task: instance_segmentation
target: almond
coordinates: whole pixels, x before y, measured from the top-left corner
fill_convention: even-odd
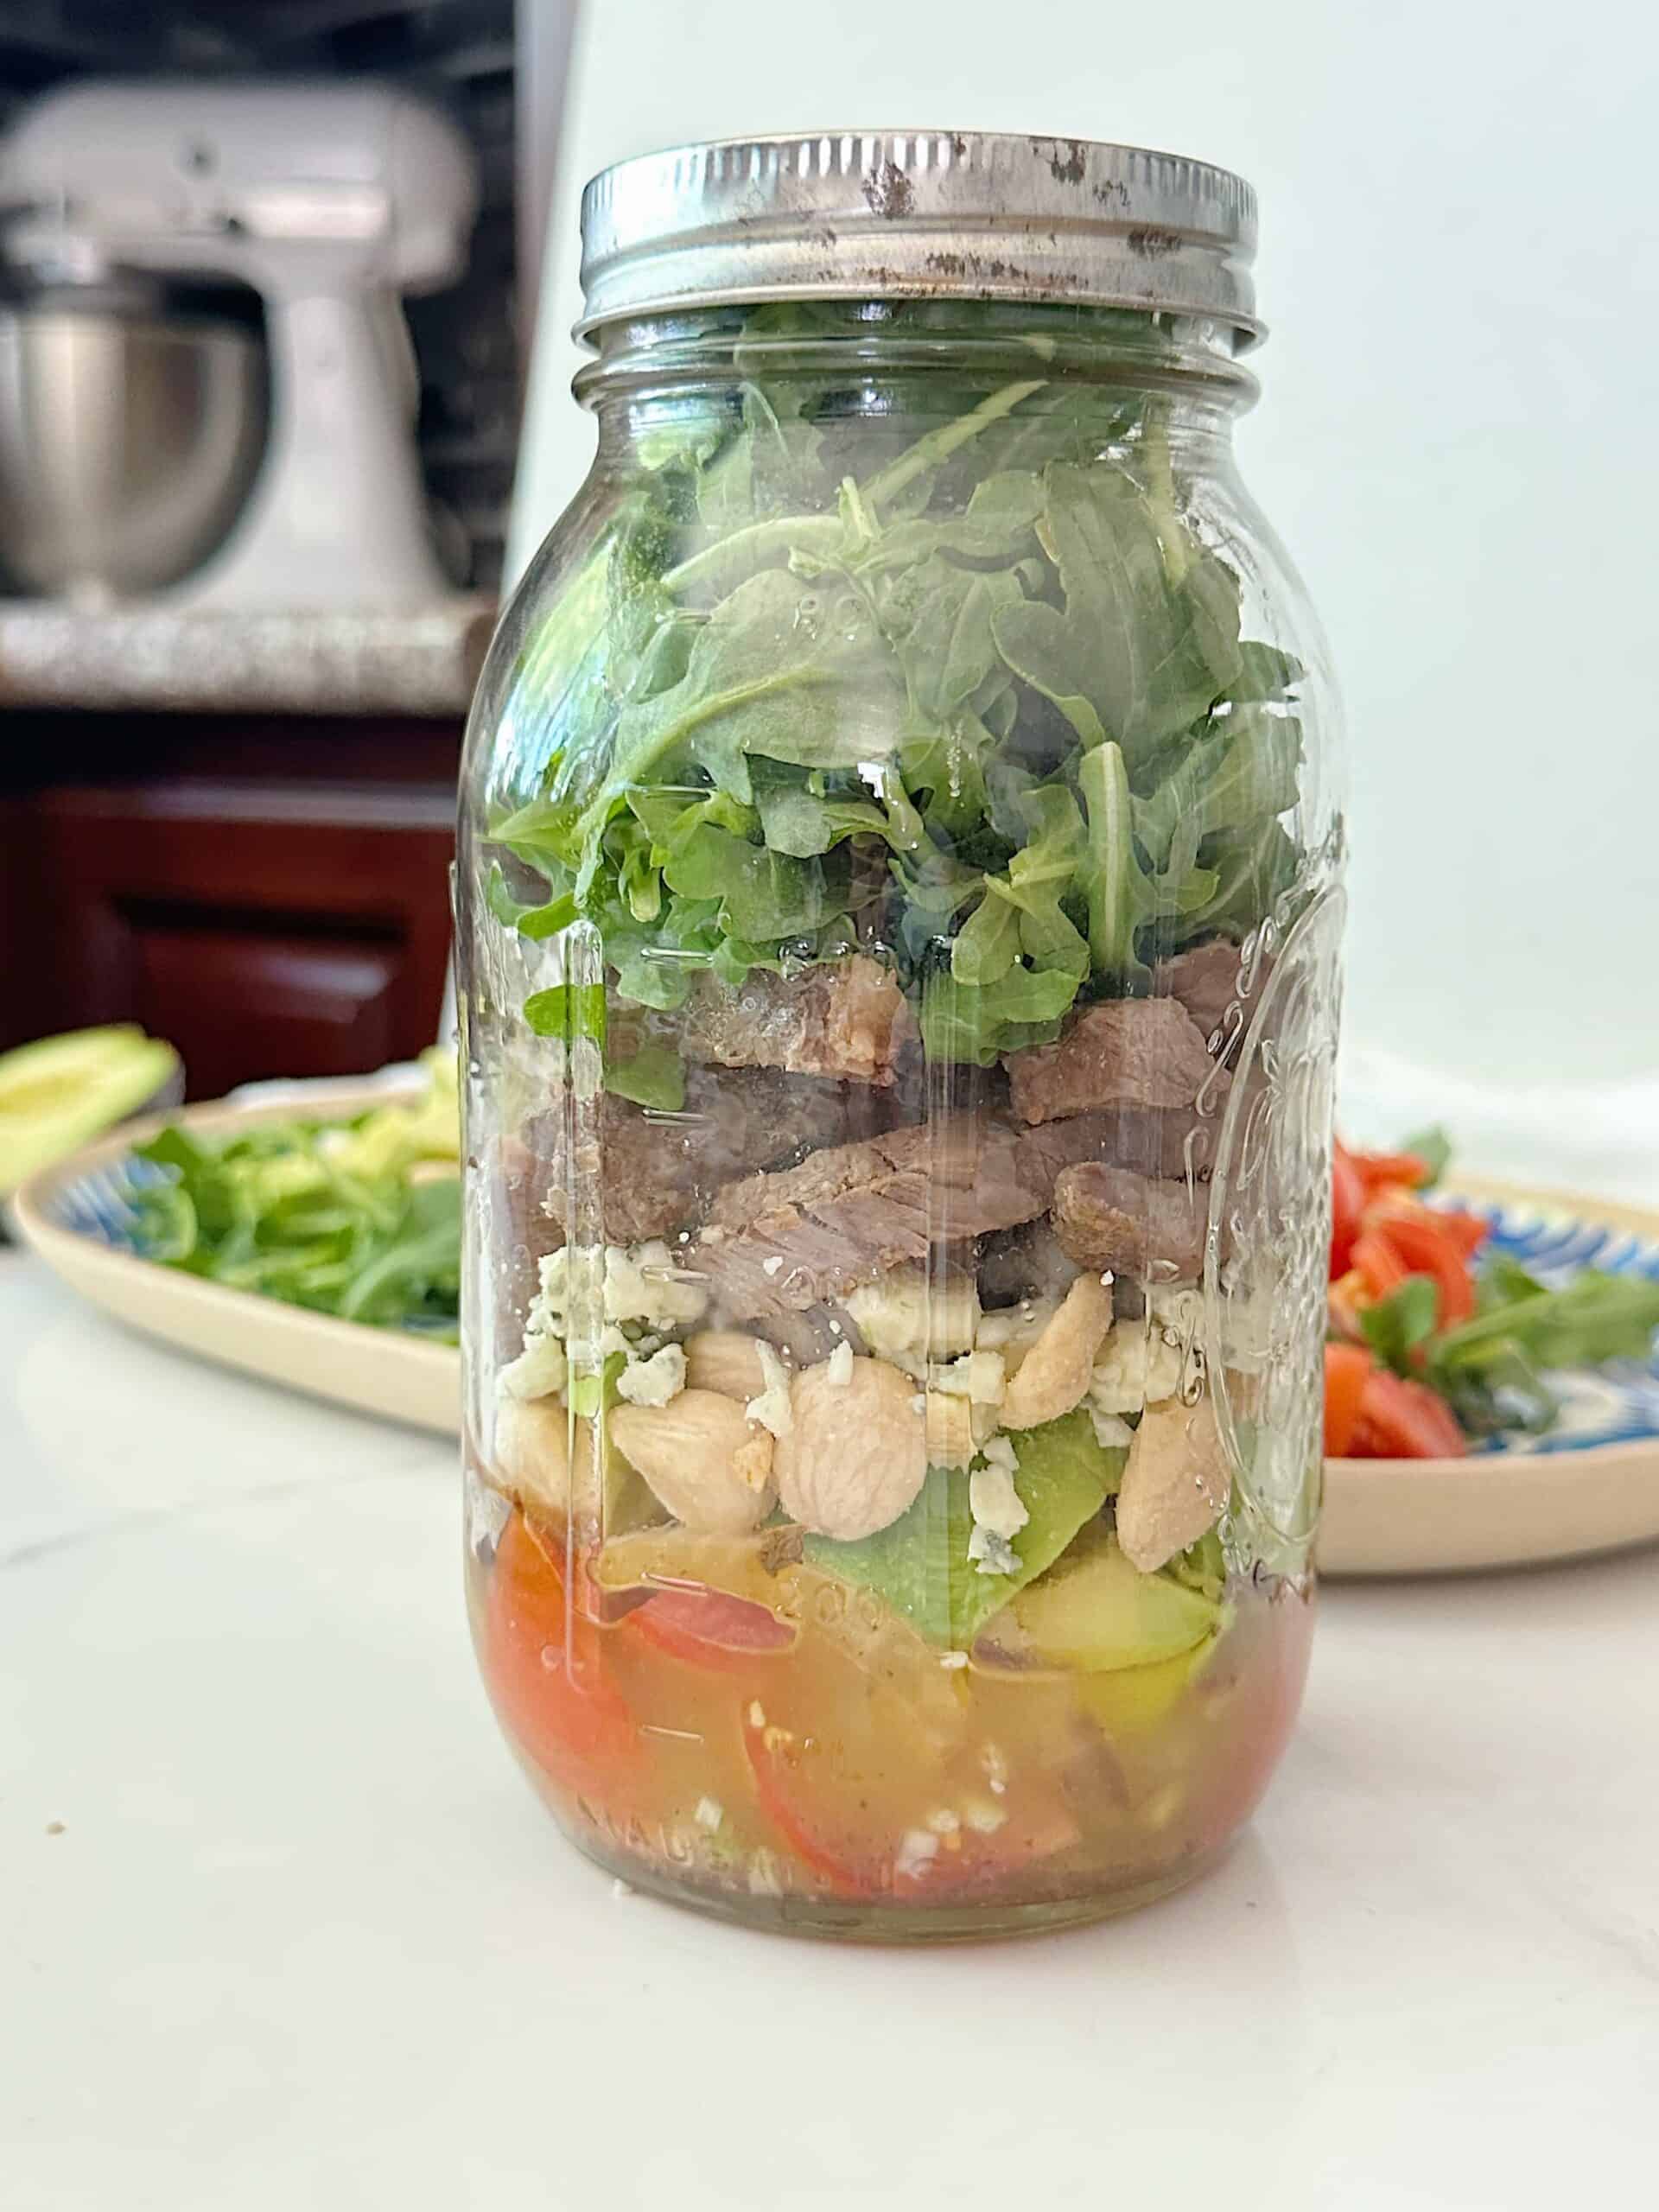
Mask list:
[[[1001,1414],[1004,1427],[1024,1430],[1058,1419],[1079,1404],[1089,1389],[1095,1357],[1113,1322],[1112,1294],[1096,1274],[1079,1276],[1023,1359],[1007,1386]]]
[[[742,1405],[734,1399],[707,1389],[688,1388],[661,1408],[620,1404],[609,1414],[611,1440],[669,1512],[690,1529],[714,1535],[740,1535],[757,1527],[771,1509],[773,1446],[769,1433],[748,1422]]]
[[[914,1381],[885,1361],[861,1357],[852,1360],[850,1375],[838,1380],[826,1361],[798,1374],[791,1389],[791,1428],[777,1444],[775,1463],[781,1502],[790,1516],[810,1530],[846,1541],[887,1527],[906,1510],[921,1489],[927,1468],[926,1430]]]

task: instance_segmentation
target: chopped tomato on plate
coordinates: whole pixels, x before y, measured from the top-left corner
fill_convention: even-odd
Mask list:
[[[1425,1384],[1403,1379],[1379,1363],[1363,1345],[1332,1343],[1325,1345],[1325,1451],[1328,1457],[1434,1459],[1465,1456],[1467,1440],[1446,1402]]]
[[[1350,1450],[1356,1457],[1434,1459],[1462,1457],[1467,1453],[1468,1442],[1446,1402],[1425,1384],[1406,1380],[1379,1366],[1367,1382]]]
[[[1445,1328],[1472,1316],[1476,1306],[1475,1289],[1465,1249],[1459,1236],[1448,1227],[1453,1217],[1414,1204],[1397,1204],[1378,1211],[1361,1243],[1387,1249],[1398,1268],[1400,1281],[1409,1274],[1425,1274],[1436,1284],[1439,1327]]]
[[[1333,1281],[1347,1272],[1351,1263],[1352,1249],[1360,1233],[1367,1198],[1367,1188],[1356,1160],[1339,1142],[1335,1147],[1333,1163],[1332,1248],[1330,1274]]]
[[[1325,1358],[1325,1409],[1324,1448],[1327,1457],[1348,1457],[1360,1418],[1364,1390],[1376,1365],[1370,1353],[1360,1344],[1327,1344]]]
[[[1387,1300],[1414,1278],[1426,1278],[1434,1287],[1436,1330],[1446,1331],[1472,1317],[1478,1306],[1471,1260],[1490,1231],[1474,1214],[1427,1205],[1414,1193],[1433,1179],[1428,1164],[1413,1153],[1359,1154],[1338,1144],[1334,1153],[1329,1310],[1335,1341],[1326,1345],[1325,1450],[1329,1457],[1447,1457],[1465,1454],[1468,1442],[1446,1401],[1424,1383],[1403,1378],[1377,1361],[1363,1340],[1365,1310]],[[1424,1358],[1420,1349],[1405,1356],[1412,1363]]]

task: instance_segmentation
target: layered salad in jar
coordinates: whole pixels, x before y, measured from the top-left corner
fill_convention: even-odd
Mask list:
[[[806,309],[750,314],[747,381],[634,423],[639,464],[589,550],[537,588],[506,697],[539,750],[511,747],[475,828],[468,1147],[474,1251],[471,1599],[485,1680],[510,1739],[571,1834],[618,1874],[740,1916],[853,1932],[1041,1924],[1156,1895],[1213,1857],[1266,1785],[1300,1696],[1310,1607],[1297,1557],[1267,1558],[1238,1490],[1241,1422],[1218,1387],[1216,1316],[1237,1300],[1243,1221],[1211,1205],[1220,1130],[1261,1069],[1274,954],[1314,874],[1301,823],[1301,664],[1249,627],[1241,568],[1191,512],[1167,400],[1032,375],[874,427],[829,383],[779,375]]]

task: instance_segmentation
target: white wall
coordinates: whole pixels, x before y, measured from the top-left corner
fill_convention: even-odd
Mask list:
[[[521,563],[582,475],[591,434],[564,390],[575,363],[575,204],[582,178],[621,155],[707,135],[865,124],[1026,129],[1140,142],[1222,162],[1253,180],[1262,197],[1262,404],[1240,432],[1244,467],[1313,586],[1334,643],[1348,697],[1355,855],[1350,1037],[1447,1072],[1509,1081],[1659,1074],[1653,957],[1659,938],[1659,601],[1651,524],[1659,477],[1659,15],[1646,0],[1474,5],[1465,0],[1186,0],[1179,10],[1071,0],[889,0],[873,9],[791,8],[785,0],[588,0],[574,68],[514,550]]]

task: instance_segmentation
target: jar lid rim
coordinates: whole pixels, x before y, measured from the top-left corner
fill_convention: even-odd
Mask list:
[[[575,335],[588,340],[607,322],[660,312],[791,297],[998,298],[1108,306],[1207,318],[1234,327],[1242,346],[1260,334],[1251,270],[1256,237],[1256,197],[1247,181],[1223,168],[1154,149],[1067,137],[918,130],[848,130],[710,140],[637,156],[599,172],[585,187],[582,206],[583,311]]]

